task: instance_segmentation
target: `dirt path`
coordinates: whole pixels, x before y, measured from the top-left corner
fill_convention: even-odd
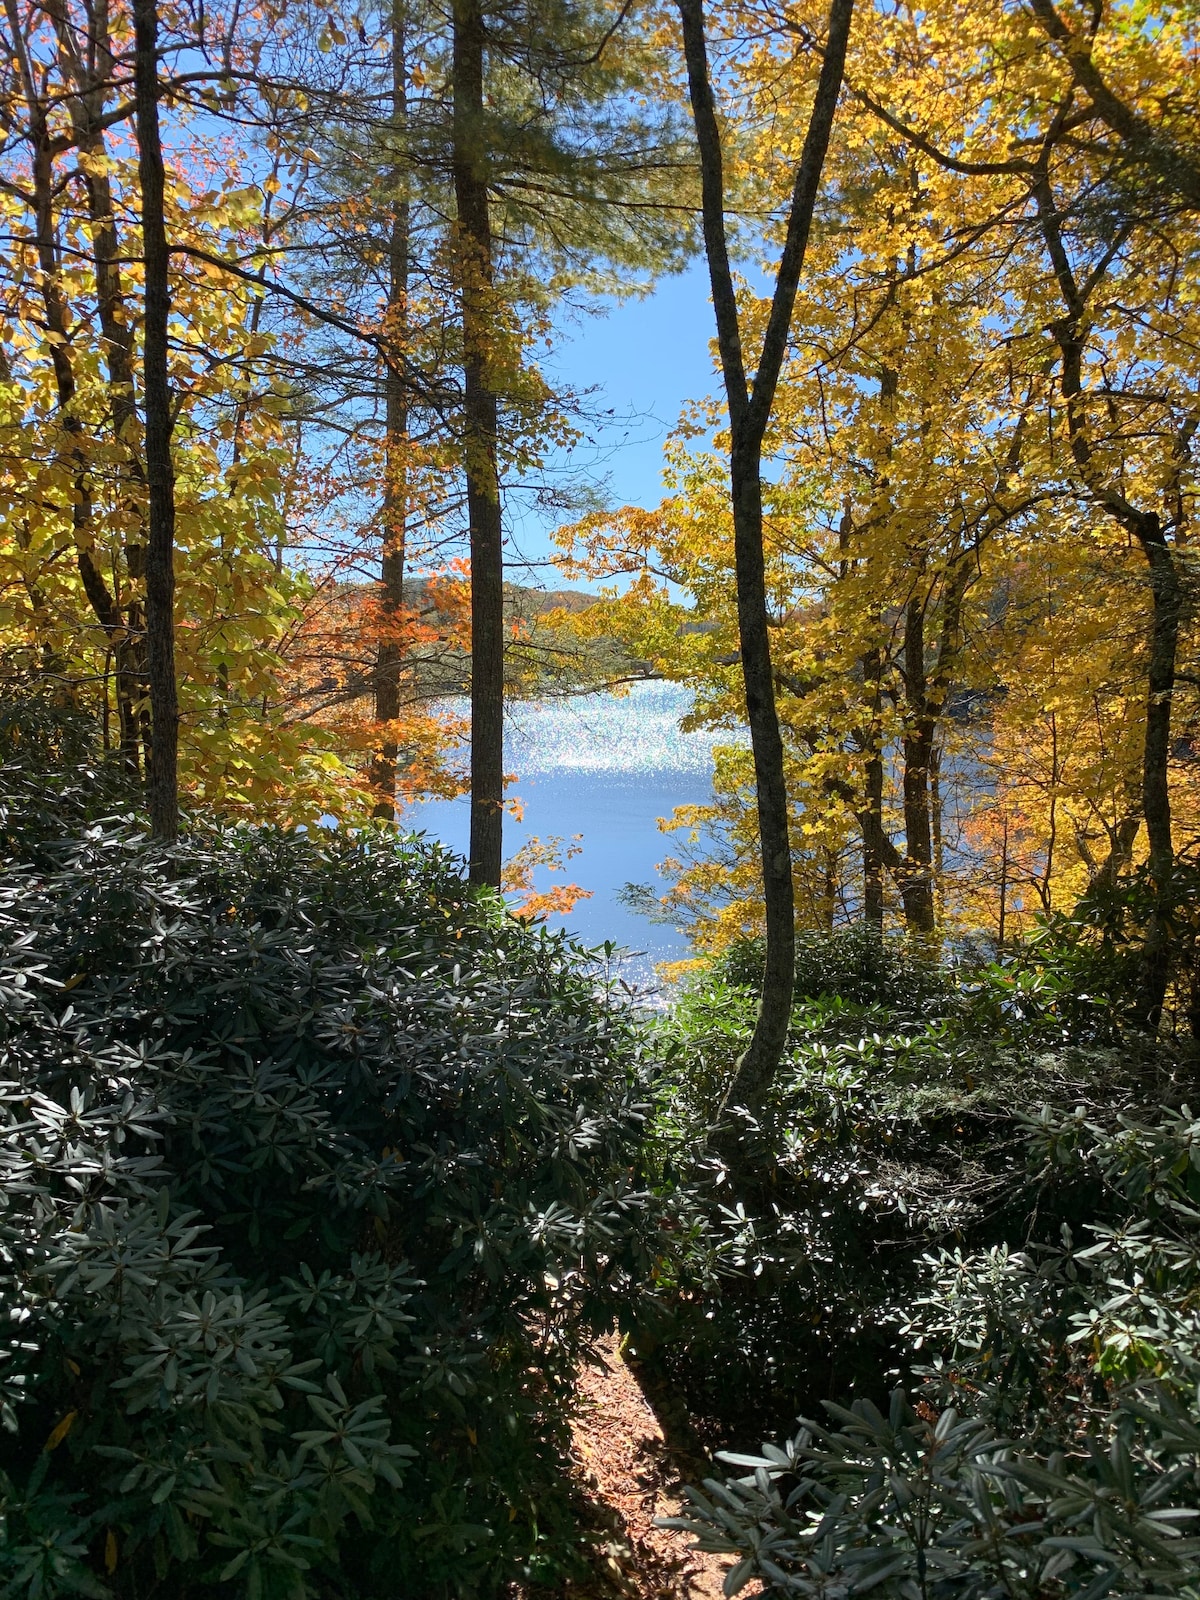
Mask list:
[[[731,1563],[727,1558],[692,1550],[690,1536],[654,1526],[654,1518],[677,1514],[680,1509],[679,1483],[660,1427],[631,1370],[620,1356],[614,1335],[598,1346],[599,1365],[585,1365],[579,1376],[580,1407],[572,1432],[574,1465],[595,1531],[594,1578],[567,1586],[562,1594],[581,1600],[721,1600],[724,1575]],[[756,1585],[743,1596],[758,1592]]]

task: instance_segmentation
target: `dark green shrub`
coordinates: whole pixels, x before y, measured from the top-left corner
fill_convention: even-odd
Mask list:
[[[1137,973],[1136,931],[1124,926],[1120,939],[1114,933],[1112,896],[1098,909],[1086,900],[1073,917],[1048,918],[1024,944],[998,950],[984,942],[961,941],[941,947],[875,929],[861,922],[827,933],[808,932],[798,935],[794,995],[797,1031],[808,1031],[815,1001],[824,1026],[838,1018],[843,1029],[866,1028],[887,1033],[899,1025],[936,1021],[971,1039],[1037,1045],[1107,1045],[1120,1039],[1130,1010],[1126,1000]],[[698,981],[702,993],[721,983],[753,993],[761,980],[762,942],[747,940],[732,946]],[[1131,892],[1123,885],[1118,901],[1126,906]]]
[[[1200,1485],[1200,1431],[1194,1415],[1166,1396],[1126,1397],[1113,1409],[1102,1432],[1045,1458],[993,1433],[984,1421],[948,1410],[935,1417],[915,1412],[898,1389],[885,1413],[861,1400],[849,1409],[831,1405],[832,1427],[807,1424],[782,1447],[766,1446],[762,1457],[725,1455],[728,1465],[751,1469],[752,1475],[687,1491],[691,1514],[669,1522],[697,1535],[701,1547],[738,1556],[725,1587],[731,1596],[759,1577],[772,1600],[794,1595],[828,1600],[871,1593],[888,1600],[1095,1600],[1105,1594],[1143,1600],[1156,1595],[1192,1600],[1200,1593],[1196,1498]]]
[[[841,1595],[998,1597],[1198,1596],[1200,1583],[1200,1126],[1188,1113],[1099,1119],[1047,1111],[1029,1129],[1034,1166],[1058,1170],[1107,1195],[1112,1218],[1048,1244],[940,1254],[925,1261],[925,1291],[899,1319],[907,1368],[922,1392],[914,1407],[898,1389],[885,1413],[864,1399],[847,1408],[831,1404],[832,1427],[808,1423],[782,1447],[768,1446],[760,1457],[723,1457],[752,1475],[691,1491],[691,1516],[680,1520],[712,1548],[740,1555],[730,1592],[761,1575],[774,1595]]]
[[[1164,904],[1145,864],[1114,883],[1097,880],[1069,913],[1057,912],[1040,920],[1032,936],[974,975],[970,1002],[981,1024],[1012,1025],[1049,1041],[1055,1036],[1074,1043],[1114,1044],[1144,1026],[1142,949],[1154,911],[1166,917],[1170,980],[1159,1031],[1178,1037],[1200,1038],[1200,866],[1193,852],[1178,857]]]
[[[587,1318],[606,1318],[640,1264],[634,1165],[642,1114],[631,1023],[603,1003],[563,942],[519,927],[498,903],[468,895],[456,860],[423,843],[376,833],[195,832],[176,849],[161,851],[131,827],[98,821],[68,840],[13,826],[0,891],[0,1033],[3,1302],[0,1594],[37,1600],[63,1595],[304,1597],[487,1594],[518,1575],[549,1576],[571,1551],[561,1476],[566,1388]]]
[[[8,678],[0,671],[0,858],[37,859],[40,847],[91,821],[120,812],[134,813],[139,799],[136,783],[113,754],[103,752],[95,720],[69,700],[43,687]]]
[[[796,941],[795,1000],[840,1000],[850,1007],[881,1008],[893,1020],[914,1020],[944,1013],[956,1000],[955,971],[960,959],[978,959],[969,950],[952,960],[926,946],[899,936],[882,934],[864,922],[826,933],[801,933]],[[763,951],[761,941],[745,940],[734,945],[717,963],[717,975],[735,985],[755,989],[762,979]]]
[[[1112,1201],[1093,1174],[1029,1170],[1025,1113],[1036,1104],[1113,1110],[1184,1094],[1187,1065],[1137,1040],[1119,1050],[1064,1047],[1059,990],[1048,999],[995,967],[964,964],[927,980],[916,1016],[831,996],[798,1000],[787,1060],[749,1132],[755,1148],[735,1194],[721,1165],[707,1153],[707,1133],[753,1018],[753,991],[730,983],[725,967],[693,984],[655,1033],[661,1070],[646,1162],[671,1224],[664,1233],[655,1282],[662,1301],[636,1335],[678,1382],[716,1440],[748,1442],[782,1413],[850,1395],[886,1401],[888,1372],[901,1364],[904,1350],[894,1312],[919,1292],[922,1254],[942,1248],[974,1251],[1025,1239],[1031,1224],[1077,1227],[1111,1214]]]

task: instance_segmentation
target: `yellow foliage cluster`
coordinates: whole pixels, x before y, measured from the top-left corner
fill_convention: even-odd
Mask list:
[[[1159,533],[1184,597],[1193,596],[1200,285],[1197,206],[1170,155],[1181,139],[1196,173],[1197,28],[1194,12],[1149,19],[1133,4],[1091,12],[939,0],[931,8],[867,7],[856,18],[840,108],[764,459],[768,590],[777,696],[786,743],[798,914],[812,928],[863,912],[872,871],[884,874],[888,916],[913,918],[912,896],[931,894],[939,925],[1011,937],[1038,913],[1070,909],[1091,883],[1134,866],[1146,853],[1142,792],[1152,591],[1146,547],[1132,524]],[[742,725],[724,420],[716,403],[698,407],[673,439],[662,505],[592,516],[561,535],[574,570],[633,583],[597,608],[594,623],[697,691],[697,717],[716,729]],[[757,348],[769,308],[752,257],[773,255],[775,217],[807,122],[823,8],[735,2],[709,11],[738,213],[764,219],[747,240],[740,300],[748,348]],[[760,928],[753,776],[748,751],[731,747],[719,757],[713,805],[677,811],[674,904],[705,948]],[[1200,840],[1200,722],[1191,598],[1181,604],[1169,771],[1176,853]],[[1133,119],[1122,134],[1072,62],[1083,38],[1105,84]]]

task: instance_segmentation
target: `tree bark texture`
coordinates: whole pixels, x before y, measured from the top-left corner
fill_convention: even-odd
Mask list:
[[[740,652],[756,786],[766,939],[762,997],[749,1047],[739,1061],[725,1105],[757,1105],[777,1069],[786,1044],[794,982],[795,934],[787,787],[770,652],[763,539],[762,468],[763,442],[787,345],[797,289],[841,83],[853,0],[832,0],[827,42],[810,122],[793,187],[786,234],[763,345],[753,383],[747,374],[725,225],[725,186],[721,138],[707,55],[703,0],[679,0],[690,97],[701,169],[703,230],[731,433],[731,490]]]
[[[1141,956],[1142,994],[1138,1008],[1139,1019],[1148,1027],[1158,1026],[1170,976],[1170,930],[1173,896],[1174,858],[1169,778],[1172,709],[1180,620],[1183,608],[1183,588],[1172,552],[1164,536],[1158,516],[1151,512],[1142,517],[1141,545],[1148,562],[1152,602],[1143,765],[1143,809],[1148,839],[1148,861],[1155,902],[1146,930]]]
[[[385,371],[385,480],[383,496],[383,545],[381,559],[381,635],[376,659],[375,720],[382,725],[393,724],[400,714],[400,678],[402,649],[398,634],[404,609],[408,487],[407,464],[409,421],[408,391],[399,360],[388,360]],[[392,11],[392,131],[397,147],[392,173],[392,216],[388,244],[389,273],[386,336],[398,349],[407,328],[411,208],[405,193],[406,178],[400,148],[407,121],[406,18],[404,0],[394,0]],[[374,815],[388,820],[395,819],[398,746],[394,737],[386,734],[372,766],[371,779],[378,796]]]
[[[494,251],[488,197],[483,85],[486,32],[481,0],[454,0],[452,60],[453,116],[453,179],[457,217],[456,232],[463,343],[464,405],[463,418],[471,567],[471,804],[468,878],[474,884],[499,887],[502,855],[503,756],[503,553],[497,450],[499,401],[489,377],[494,275]]]
[[[171,452],[172,416],[168,358],[168,327],[170,310],[169,257],[165,223],[165,177],[160,135],[156,0],[134,0],[135,50],[135,90],[145,285],[144,358],[145,450],[149,505],[145,568],[147,665],[150,693],[152,732],[148,790],[152,834],[171,843],[179,831],[177,762],[179,717],[174,652],[174,478]]]

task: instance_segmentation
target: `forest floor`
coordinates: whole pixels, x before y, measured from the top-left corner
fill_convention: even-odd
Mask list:
[[[572,1430],[573,1467],[583,1506],[583,1517],[594,1537],[591,1575],[566,1585],[559,1593],[570,1600],[721,1600],[730,1558],[694,1550],[688,1534],[655,1526],[655,1519],[678,1514],[681,1508],[681,1472],[690,1470],[669,1447],[662,1429],[631,1368],[621,1356],[616,1334],[598,1343],[595,1360],[580,1369],[579,1404]],[[760,1591],[756,1585],[742,1592],[746,1599]]]

